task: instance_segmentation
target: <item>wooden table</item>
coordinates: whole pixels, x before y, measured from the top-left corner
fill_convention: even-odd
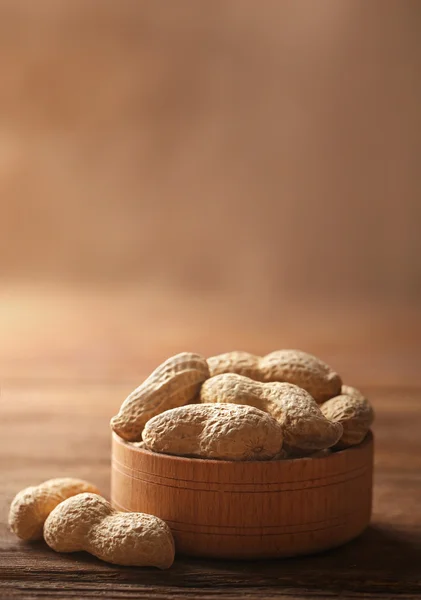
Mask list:
[[[30,316],[13,321],[12,303],[4,301],[0,307],[0,318],[4,337],[0,358],[3,377],[0,401],[0,598],[86,598],[90,597],[127,598],[139,596],[158,599],[181,598],[219,599],[250,598],[358,597],[421,598],[421,418],[420,332],[413,315],[388,316],[347,315],[339,337],[336,330],[298,327],[294,345],[293,327],[278,322],[270,327],[244,329],[223,318],[205,341],[197,328],[201,318],[191,320],[183,338],[182,327],[165,336],[163,327],[156,321],[157,338],[146,332],[140,345],[133,344],[137,334],[154,330],[147,317],[131,321],[138,304],[107,323],[109,338],[100,333],[103,313],[80,308],[77,298],[57,315],[29,299],[25,300]],[[110,467],[109,419],[127,393],[171,350],[193,349],[208,354],[237,346],[261,352],[280,346],[299,346],[322,354],[370,397],[377,412],[374,504],[372,524],[360,538],[341,548],[316,556],[253,563],[204,560],[178,557],[170,570],[122,568],[105,564],[84,553],[59,556],[41,542],[28,544],[19,541],[6,529],[8,507],[15,493],[22,488],[54,476],[79,476],[93,481],[108,495]],[[115,332],[126,327],[127,335],[116,338]],[[15,332],[26,333],[19,345]],[[359,323],[361,336],[354,333]],[[76,321],[69,316],[78,313]]]

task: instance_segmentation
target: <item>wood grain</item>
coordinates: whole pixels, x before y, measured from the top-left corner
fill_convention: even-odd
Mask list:
[[[233,320],[213,306],[214,327],[204,327],[210,313],[194,313],[184,331],[177,320],[177,310],[188,310],[181,303],[163,313],[159,301],[148,317],[136,314],[136,307],[149,307],[133,296],[108,298],[98,293],[96,313],[93,300],[83,302],[77,293],[68,296],[65,304],[54,305],[50,296],[11,296],[0,302],[2,377],[0,400],[0,598],[127,598],[142,597],[163,600],[190,598],[197,600],[248,598],[362,597],[379,598],[421,598],[421,429],[420,341],[418,321],[403,312],[385,315],[379,310],[370,329],[369,315],[346,314],[341,321],[337,315],[321,324],[314,317],[310,306],[295,323],[261,322],[259,327]],[[172,350],[194,349],[207,355],[237,347],[260,351],[277,348],[285,340],[320,355],[332,364],[372,400],[376,413],[374,432],[376,441],[372,524],[359,538],[342,547],[316,556],[251,562],[221,561],[177,557],[172,569],[162,573],[152,569],[120,568],[103,563],[85,554],[57,555],[43,543],[25,544],[16,539],[6,528],[8,507],[15,493],[24,487],[55,476],[78,476],[92,481],[110,498],[110,418],[130,391]]]
[[[154,514],[167,522],[173,532],[177,553],[198,557],[252,559],[284,557],[315,553],[338,546],[356,537],[367,527],[371,515],[372,493],[373,442],[371,432],[361,445],[317,458],[273,461],[235,462],[193,459],[153,453],[147,450],[135,447],[113,434],[112,454],[111,499],[116,509]]]
[[[420,3],[416,0],[321,0],[317,2],[266,2],[264,10],[253,0],[217,2],[141,3],[130,0],[41,0],[34,2],[3,0],[0,5],[0,65],[4,83],[0,100],[0,385],[0,598],[169,598],[222,599],[330,597],[413,598],[421,596],[421,265],[419,149],[420,61]],[[29,545],[18,542],[6,527],[8,506],[17,490],[50,477],[72,475],[90,479],[109,495],[110,457],[109,420],[129,392],[165,358],[184,349],[211,355],[238,348],[264,354],[280,347],[297,347],[321,356],[371,399],[377,412],[373,519],[364,535],[344,547],[318,556],[250,564],[178,558],[169,572],[111,567],[86,555],[58,556],[41,543]]]
[[[30,545],[18,542],[7,530],[6,521],[8,506],[16,491],[27,485],[58,475],[74,475],[90,479],[109,496],[110,449],[108,421],[126,392],[127,385],[67,385],[4,387],[2,391],[2,417],[0,423],[1,468],[0,475],[0,595],[23,598],[52,597],[74,598],[107,596],[111,598],[134,597],[138,594],[161,599],[179,598],[231,598],[248,596],[258,598],[325,596],[340,593],[345,597],[359,595],[380,595],[405,597],[421,595],[420,557],[421,553],[421,461],[419,389],[386,389],[378,386],[364,389],[373,402],[377,413],[374,500],[372,524],[361,537],[343,547],[317,556],[250,564],[177,558],[174,568],[163,573],[148,569],[132,569],[109,566],[82,553],[70,556],[55,555],[42,543]]]

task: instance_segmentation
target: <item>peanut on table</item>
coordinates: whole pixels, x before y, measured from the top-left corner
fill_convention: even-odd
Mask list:
[[[298,350],[279,350],[261,357],[245,352],[230,352],[206,359],[197,353],[183,352],[166,360],[138,387],[123,402],[118,414],[110,420],[113,431],[124,440],[149,451],[205,459],[236,461],[277,460],[306,456],[316,456],[362,443],[375,417],[369,402],[356,388],[343,384],[339,375],[328,365],[316,357]],[[121,565],[154,566],[163,569],[170,567],[174,559],[174,541],[168,525],[156,516],[139,513],[116,512],[91,483],[78,479],[62,478],[47,481],[19,492],[10,506],[9,525],[17,536],[26,541],[44,538],[48,545],[58,552],[86,551],[105,561]]]

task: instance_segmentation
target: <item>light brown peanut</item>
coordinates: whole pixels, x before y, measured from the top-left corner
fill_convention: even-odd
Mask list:
[[[365,399],[364,395],[357,389],[354,387],[347,385],[342,385],[341,391],[339,395],[347,395],[361,400]]]
[[[251,406],[239,406],[232,404],[217,405],[218,404],[195,404],[169,410],[148,421],[142,435],[147,448],[154,451],[170,454],[212,459],[239,461],[254,460],[269,460],[279,453],[282,447],[282,429],[279,423],[268,414]]]
[[[43,526],[46,519],[52,510],[61,502],[70,497],[83,492],[87,492],[100,493],[95,486],[83,480],[72,478],[57,478],[48,480],[36,486],[32,486],[24,489],[17,494],[11,504],[9,514],[9,525],[12,531],[20,538],[28,541],[42,539]]]
[[[156,415],[166,410],[187,404],[193,400],[198,393],[201,383],[209,377],[209,370],[206,359],[197,354],[184,352],[170,358],[163,363],[137,388],[131,393],[123,403],[117,415],[111,419],[111,427],[119,436],[128,441],[139,441],[144,427],[147,421]]]
[[[226,373],[236,373],[261,382],[284,382],[294,384],[308,391],[319,404],[339,394],[341,390],[341,378],[325,363],[313,355],[297,350],[279,350],[261,357],[249,353],[236,351],[214,356],[208,359],[209,368],[211,376]]]
[[[342,434],[342,424],[334,423],[325,418],[317,404],[307,391],[292,384],[279,382],[267,383],[260,383],[238,374],[226,373],[209,378],[202,386],[200,395],[202,402],[229,403],[253,406],[270,414],[280,423],[283,431],[284,447],[288,452],[321,450],[332,446],[338,441]]]
[[[341,423],[343,428],[343,433],[335,447],[339,449],[355,445],[361,443],[367,434],[374,419],[374,412],[368,400],[357,390],[349,386],[343,386],[348,393],[344,393],[327,401],[320,407],[325,417],[333,422]]]
[[[219,374],[228,373],[236,373],[257,381],[261,381],[261,376],[260,363],[261,357],[252,354],[247,352],[239,351],[233,351],[211,357],[207,360],[211,377]]]
[[[154,566],[164,570],[173,564],[175,550],[173,537],[167,524],[159,518],[149,514],[116,512],[105,499],[98,495],[89,493],[83,493],[68,499],[57,506],[49,515],[44,526],[44,540],[56,552],[69,552],[86,551],[104,561],[125,566]]]

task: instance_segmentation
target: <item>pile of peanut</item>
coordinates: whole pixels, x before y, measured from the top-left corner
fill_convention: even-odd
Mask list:
[[[296,350],[280,350],[262,357],[243,352],[230,352],[207,359],[197,354],[185,352],[170,358],[157,368],[123,403],[118,414],[111,421],[111,428],[124,440],[151,451],[181,456],[234,461],[279,460],[309,456],[314,458],[361,443],[367,434],[373,421],[373,411],[367,399],[357,389],[342,384],[341,378],[326,364],[312,355]],[[164,569],[172,565],[175,552],[173,536],[167,524],[156,516],[140,513],[117,512],[92,484],[79,479],[61,478],[47,481],[19,492],[12,502],[9,514],[9,526],[19,538],[27,541],[43,539],[56,552],[74,552],[84,550],[105,561],[125,566],[153,566]]]
[[[357,389],[342,384],[341,377],[319,358],[298,350],[279,350],[262,357],[245,352],[231,352],[206,359],[198,354],[184,352],[168,359],[153,372],[123,403],[118,414],[111,421],[111,427],[123,440],[136,443],[151,451],[181,456],[225,460],[274,460],[324,454],[358,444],[364,439],[373,421],[373,410],[368,401]]]

